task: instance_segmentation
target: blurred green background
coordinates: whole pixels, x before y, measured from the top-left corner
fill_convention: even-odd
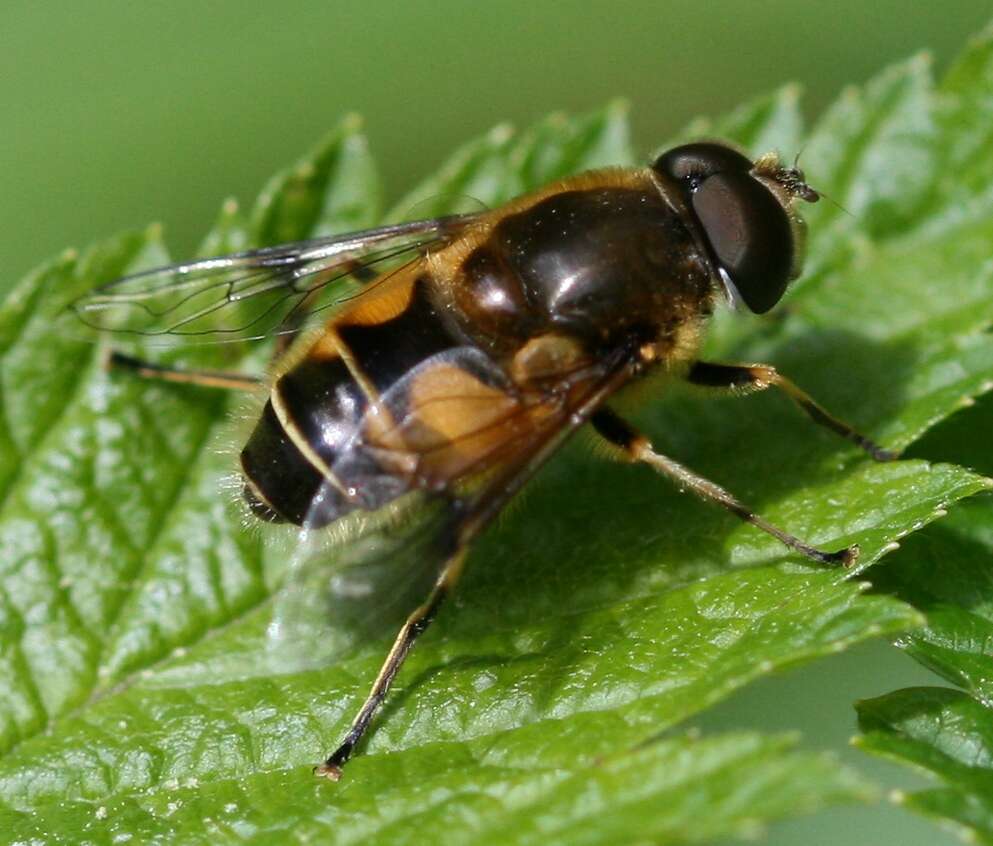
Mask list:
[[[832,3],[732,2],[434,2],[187,2],[24,3],[6,0],[0,13],[0,99],[5,117],[0,138],[0,293],[36,264],[69,245],[80,246],[126,228],[162,220],[177,258],[190,253],[227,195],[250,200],[272,172],[296,159],[346,111],[362,112],[385,178],[388,197],[396,198],[459,144],[504,119],[522,125],[554,109],[587,111],[618,95],[630,99],[637,147],[648,152],[694,115],[719,113],[789,80],[803,83],[807,114],[813,118],[846,84],[863,81],[887,63],[928,47],[940,69],[993,12],[989,2],[950,0],[940,4],[836,0]],[[851,701],[908,685],[935,683],[935,678],[885,644],[874,644],[753,688],[698,721],[706,730],[746,727],[801,729],[809,746],[832,748],[886,784],[912,785],[908,775],[845,748],[855,729]],[[892,807],[840,810],[775,827],[768,842],[779,844],[943,844],[954,839]]]

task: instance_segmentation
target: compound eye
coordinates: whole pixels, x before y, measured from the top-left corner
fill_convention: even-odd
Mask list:
[[[748,173],[754,165],[747,157],[735,150],[722,144],[707,142],[699,142],[676,147],[660,156],[653,165],[654,169],[678,180],[688,182],[691,190],[695,190],[704,179],[716,173],[727,172],[735,172]]]
[[[656,171],[680,184],[701,225],[724,279],[732,284],[749,309],[756,313],[765,313],[781,299],[793,274],[795,248],[793,230],[784,206],[768,187],[751,174],[755,166],[746,156],[730,147],[715,142],[699,142],[676,147],[660,156],[652,166]]]
[[[750,310],[756,313],[763,313],[775,306],[784,294],[792,274],[794,246],[792,229],[785,210],[770,190],[748,174],[739,172],[718,173],[704,179],[691,196],[691,203],[720,266]]]

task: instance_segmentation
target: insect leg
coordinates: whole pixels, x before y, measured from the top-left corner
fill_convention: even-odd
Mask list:
[[[824,552],[791,535],[760,517],[726,490],[675,461],[654,451],[650,442],[647,438],[609,408],[602,407],[593,414],[591,421],[596,431],[610,443],[622,449],[631,460],[645,463],[703,499],[722,506],[743,520],[775,537],[788,547],[821,564],[841,564],[851,567],[857,559],[859,547],[853,546],[834,552]]]
[[[463,569],[468,544],[463,540],[447,560],[426,601],[410,614],[400,630],[363,705],[354,720],[343,741],[324,763],[315,768],[315,774],[324,776],[338,782],[342,773],[341,769],[364,734],[374,714],[385,698],[393,680],[418,636],[430,625],[443,601],[452,591]]]
[[[262,382],[258,377],[246,374],[217,371],[200,371],[171,367],[149,362],[112,350],[106,356],[105,365],[106,369],[111,370],[117,369],[126,370],[142,378],[231,390],[252,390]]]
[[[371,690],[342,743],[323,764],[315,769],[315,773],[336,781],[341,777],[341,769],[366,730],[375,712],[387,694],[390,685],[417,637],[423,632],[434,618],[440,605],[451,592],[461,574],[470,542],[483,531],[568,436],[586,422],[599,404],[630,377],[629,358],[622,357],[592,385],[587,395],[575,407],[559,409],[559,416],[552,418],[561,425],[549,425],[533,434],[529,450],[510,462],[503,472],[492,475],[470,501],[451,500],[453,510],[443,536],[447,559],[426,601],[410,615],[402,626]]]
[[[748,365],[734,365],[697,361],[691,367],[687,376],[688,381],[698,385],[750,392],[773,387],[779,388],[797,404],[814,422],[827,428],[858,446],[878,461],[890,461],[898,458],[898,453],[883,448],[828,412],[803,390],[781,374],[772,366],[760,364]]]

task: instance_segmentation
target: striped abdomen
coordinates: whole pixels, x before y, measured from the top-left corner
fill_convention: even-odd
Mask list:
[[[412,489],[442,489],[455,479],[486,465],[487,459],[531,424],[504,373],[480,349],[467,343],[443,317],[431,298],[430,282],[419,262],[380,281],[331,323],[301,361],[276,380],[261,418],[241,455],[248,501],[259,516],[316,528],[356,509],[375,510]]]

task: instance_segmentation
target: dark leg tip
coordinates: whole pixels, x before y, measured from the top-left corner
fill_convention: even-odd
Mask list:
[[[314,774],[318,776],[323,777],[335,782],[339,781],[342,775],[342,768],[349,758],[354,744],[346,741],[322,764],[314,768]]]
[[[831,566],[842,566],[846,568],[852,567],[857,561],[860,553],[860,549],[858,545],[854,545],[834,552],[823,552],[818,549],[815,559],[823,564]]]
[[[342,775],[342,771],[341,767],[326,762],[313,768],[313,772],[316,776],[326,778],[333,782],[338,782]]]
[[[102,366],[104,370],[109,372],[114,370],[125,369],[133,369],[137,361],[131,357],[112,349],[107,349],[103,352],[102,359]]]
[[[900,456],[899,451],[887,449],[874,442],[874,441],[856,432],[852,432],[850,439],[873,459],[878,462],[887,462],[897,460]]]
[[[858,560],[860,553],[860,547],[856,544],[828,555],[828,563],[835,564],[839,564],[846,568],[850,568],[854,566]]]
[[[886,449],[878,446],[873,445],[869,451],[872,458],[878,462],[890,462],[899,459],[900,455],[898,451]]]

